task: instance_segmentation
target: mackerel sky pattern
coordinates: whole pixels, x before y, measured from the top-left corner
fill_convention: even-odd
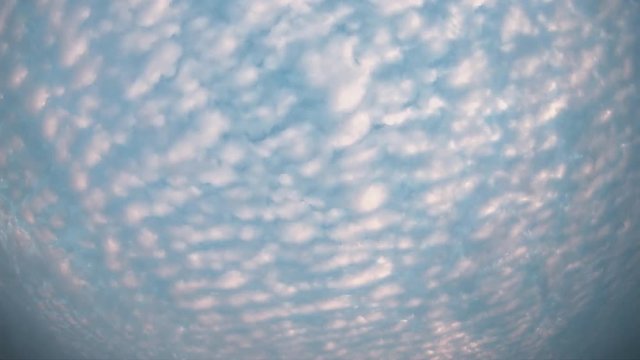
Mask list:
[[[365,1],[275,0],[203,1],[5,1],[0,7],[0,294],[26,293],[22,301],[68,353],[83,358],[200,359],[470,359],[549,357],[574,354],[556,339],[578,317],[601,310],[609,301],[628,298],[638,286],[640,197],[638,72],[640,7],[636,1],[369,0]]]

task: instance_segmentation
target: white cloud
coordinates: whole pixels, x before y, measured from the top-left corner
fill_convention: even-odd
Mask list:
[[[49,112],[45,116],[43,120],[42,127],[42,132],[45,138],[49,140],[53,140],[57,132],[59,121],[59,117],[57,114]]]
[[[361,102],[366,92],[366,87],[367,83],[365,79],[359,78],[357,79],[343,83],[336,88],[332,96],[333,109],[337,112],[347,112],[355,109]]]
[[[31,93],[30,98],[28,104],[28,108],[33,112],[39,112],[44,108],[48,101],[50,94],[48,90],[44,86],[40,86]]]
[[[399,13],[414,8],[422,6],[424,0],[396,0],[392,1],[380,0],[372,0],[378,8],[381,13],[385,15],[391,15]]]
[[[352,305],[350,297],[345,296],[339,297],[319,302],[313,305],[314,311],[332,311],[340,309],[346,308]]]
[[[347,252],[341,252],[335,255],[326,261],[319,264],[314,269],[321,272],[332,271],[343,267],[347,267],[351,265],[362,263],[369,260],[370,256],[368,252],[364,251],[351,251]]]
[[[215,112],[208,112],[200,115],[196,128],[192,130],[169,149],[167,156],[168,163],[178,163],[193,159],[203,150],[216,144],[219,137],[225,132],[228,127],[229,122],[222,114]]]
[[[295,243],[298,244],[305,243],[313,239],[317,231],[315,227],[311,224],[303,222],[296,222],[290,224],[286,226],[282,239],[285,242]]]
[[[158,239],[158,238],[157,234],[147,228],[143,228],[140,232],[138,236],[138,241],[143,247],[148,248],[152,248],[156,246]]]
[[[248,278],[244,274],[238,271],[229,271],[221,276],[217,279],[215,284],[217,288],[224,289],[236,289],[241,287],[248,282]]]
[[[5,1],[1,4],[0,15],[0,35],[4,35],[5,31],[6,31],[7,21],[14,8],[17,3],[17,0],[7,0],[9,1]]]
[[[255,83],[259,76],[259,73],[257,68],[253,66],[245,66],[238,71],[236,75],[236,80],[238,85],[243,86],[249,86]]]
[[[204,289],[211,288],[211,282],[205,279],[194,279],[192,280],[179,280],[174,283],[172,291],[176,294],[181,295],[187,295],[198,291]]]
[[[141,203],[133,203],[128,205],[125,211],[125,217],[128,222],[134,224],[138,223],[148,216],[149,212],[147,206]]]
[[[240,293],[236,293],[231,296],[229,300],[229,303],[234,306],[239,307],[251,303],[263,303],[269,301],[272,297],[272,295],[266,292],[242,292]]]
[[[201,182],[221,187],[232,183],[238,179],[234,171],[231,167],[218,167],[218,168],[207,171],[200,174],[199,179]]]
[[[65,67],[70,67],[76,64],[81,57],[87,52],[89,46],[87,41],[85,37],[79,36],[72,39],[65,41],[63,46],[61,60],[61,64]]]
[[[372,67],[364,62],[356,63],[354,51],[358,41],[355,37],[333,40],[324,50],[307,54],[303,61],[304,68],[311,83],[317,86],[325,87],[329,91],[332,110],[339,113],[349,112],[355,110],[366,95],[366,91]]]
[[[411,108],[406,108],[406,109],[396,112],[384,115],[382,119],[382,123],[389,126],[400,125],[406,122],[410,118],[414,116],[415,111]]]
[[[127,90],[127,97],[131,99],[135,99],[151,90],[160,80],[163,77],[169,77],[175,75],[177,62],[182,54],[182,48],[175,42],[171,41],[167,41],[161,45],[152,53],[146,66],[142,73]]]
[[[112,237],[108,237],[105,242],[104,247],[105,252],[109,255],[114,256],[118,254],[120,250],[120,245],[118,241],[114,238]]]
[[[381,206],[387,199],[387,190],[385,186],[381,184],[375,183],[377,184],[372,184],[363,189],[358,195],[356,199],[355,207],[358,211],[363,212],[369,212],[375,210]]]
[[[401,294],[404,291],[400,285],[393,283],[388,284],[382,285],[376,288],[371,294],[371,298],[378,301]]]
[[[398,25],[399,27],[399,31],[398,36],[402,39],[412,36],[418,35],[420,31],[423,27],[424,23],[422,18],[417,11],[409,11],[402,18]]]
[[[207,310],[213,308],[217,303],[216,299],[214,297],[210,296],[203,296],[205,297],[200,297],[190,302],[184,303],[183,302],[183,307],[198,311],[203,310]]]
[[[132,30],[124,35],[121,45],[123,50],[128,53],[143,53],[147,52],[161,40],[161,34],[156,31],[144,30]]]
[[[502,25],[501,34],[502,42],[508,44],[518,35],[529,35],[534,32],[534,28],[526,13],[520,8],[515,5],[511,7],[506,15]]]
[[[434,215],[440,214],[451,211],[457,201],[465,197],[475,189],[479,182],[476,178],[471,177],[466,179],[462,179],[455,181],[451,181],[439,186],[435,186],[426,192],[423,199],[428,208],[428,212]]]
[[[13,71],[10,77],[9,85],[14,88],[16,88],[20,86],[23,82],[29,73],[27,68],[26,67],[22,65],[18,65]]]
[[[171,0],[154,0],[152,1],[148,1],[146,6],[139,10],[140,14],[138,20],[138,22],[141,26],[148,27],[155,25],[168,13],[171,4]]]
[[[106,132],[101,130],[94,131],[94,133],[90,142],[85,151],[84,162],[86,166],[90,168],[96,166],[101,160],[102,156],[108,152],[112,145],[109,137]]]
[[[393,272],[393,266],[391,262],[385,258],[382,257],[377,260],[375,264],[362,271],[347,275],[334,282],[330,283],[331,287],[339,288],[343,289],[356,288],[371,284],[388,277]]]
[[[543,124],[557,117],[558,114],[567,106],[567,102],[566,98],[562,97],[552,101],[551,103],[544,107],[541,114],[539,118],[540,123]]]
[[[95,83],[101,70],[102,66],[102,59],[103,58],[99,57],[87,59],[77,66],[75,68],[74,74],[72,82],[72,87],[75,89],[86,87],[91,85]]]
[[[74,168],[72,171],[71,176],[72,176],[71,183],[72,186],[75,190],[80,192],[86,190],[89,184],[88,183],[88,174],[83,170],[78,168]]]
[[[460,61],[455,68],[452,69],[449,75],[449,83],[455,87],[463,87],[472,84],[486,74],[486,68],[487,62],[485,54],[481,51],[476,51],[471,56]]]
[[[371,126],[371,122],[369,116],[365,113],[357,113],[351,117],[342,124],[339,129],[333,140],[333,145],[340,148],[351,146],[363,138],[369,131]]]

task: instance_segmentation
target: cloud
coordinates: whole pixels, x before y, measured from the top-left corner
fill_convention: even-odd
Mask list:
[[[371,123],[369,116],[364,113],[357,113],[347,120],[345,122],[341,127],[339,131],[336,135],[333,141],[333,145],[340,148],[351,146],[364,137],[370,131]]]
[[[301,222],[295,222],[287,225],[285,231],[283,235],[283,242],[295,243],[299,244],[301,243],[305,243],[313,239],[317,231],[313,225]]]
[[[248,281],[247,277],[240,272],[236,271],[229,271],[217,279],[216,283],[216,287],[223,289],[235,289],[239,288],[244,285]]]
[[[386,187],[382,184],[375,183],[370,185],[366,187],[358,194],[356,202],[355,207],[358,211],[365,212],[369,212],[375,210],[381,206],[387,199],[387,191]]]
[[[461,0],[445,4],[419,0],[338,4],[313,0],[291,0],[196,3],[139,0],[95,5],[41,1],[35,6],[0,5],[0,49],[6,70],[0,87],[5,121],[0,122],[0,198],[0,216],[9,232],[1,239],[11,268],[20,270],[38,305],[61,340],[74,333],[73,345],[89,358],[101,356],[96,343],[110,348],[112,358],[211,357],[212,352],[226,358],[314,355],[335,358],[384,358],[426,356],[433,358],[540,358],[562,328],[580,312],[588,311],[594,294],[605,288],[623,290],[637,255],[629,251],[637,213],[629,200],[637,197],[633,161],[638,139],[631,120],[634,113],[633,11],[609,2],[595,15],[570,2],[532,2],[525,6],[481,0]],[[30,278],[28,262],[51,263],[59,278]],[[26,19],[39,20],[38,31],[31,31]]]
[[[142,73],[130,86],[127,91],[127,97],[131,99],[135,99],[148,92],[164,77],[169,77],[175,75],[177,62],[182,54],[182,47],[173,41],[167,41],[159,46],[151,53],[150,58],[145,68]]]
[[[413,8],[419,7],[423,5],[424,0],[401,0],[390,2],[382,0],[375,0],[373,1],[378,8],[381,13],[385,15],[391,15],[399,13],[404,12]]]
[[[385,258],[379,258],[375,264],[359,272],[349,275],[347,275],[329,285],[332,287],[343,289],[350,289],[357,288],[371,284],[388,277],[393,272],[393,266],[391,262]]]

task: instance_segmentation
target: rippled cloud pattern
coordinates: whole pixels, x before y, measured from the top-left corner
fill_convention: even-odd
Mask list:
[[[638,63],[640,6],[632,1],[530,1],[466,0],[442,2],[426,0],[365,1],[275,0],[203,1],[6,1],[0,4],[0,261],[25,290],[37,316],[74,355],[85,358],[199,359],[470,359],[554,357],[553,339],[578,315],[596,308],[606,297],[623,297],[638,285],[640,196]],[[10,276],[2,276],[0,292],[12,292]]]

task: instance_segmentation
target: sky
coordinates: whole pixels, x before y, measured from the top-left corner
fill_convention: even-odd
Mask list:
[[[640,323],[639,295],[640,141],[638,74],[640,3],[633,1],[364,0],[351,2],[306,0],[170,1],[21,1],[0,2],[0,285],[3,334],[10,334],[6,353],[16,357],[180,359],[467,359],[640,357],[632,330]]]

